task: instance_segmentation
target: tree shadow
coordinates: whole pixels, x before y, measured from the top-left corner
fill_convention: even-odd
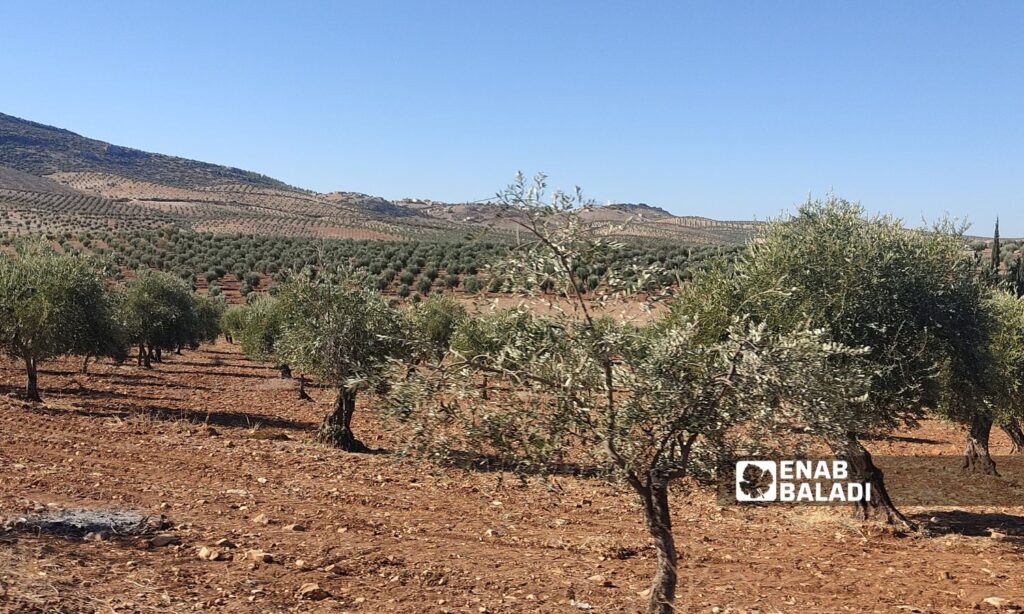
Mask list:
[[[137,394],[128,394],[115,390],[100,390],[87,387],[78,382],[72,382],[71,384],[61,387],[49,387],[41,391],[47,395],[55,395],[67,398],[102,399],[119,399],[127,401],[136,400],[166,400],[166,397],[155,397],[147,395]],[[153,384],[147,384],[147,387],[155,385]]]
[[[83,406],[77,413],[98,418],[114,418],[123,419],[133,417],[144,417],[155,420],[171,422],[185,421],[190,423],[233,428],[271,428],[306,432],[316,430],[317,424],[246,412],[200,411],[163,406],[151,406],[112,408],[108,405],[101,407],[95,406]],[[53,415],[66,415],[66,410],[39,406],[35,410]]]
[[[181,370],[164,368],[164,366],[158,363],[154,366],[154,370],[160,373],[176,374],[181,375],[204,375],[224,377],[232,377],[252,379],[268,379],[268,376],[264,374],[242,373],[218,370]]]
[[[249,369],[265,369],[270,370],[271,366],[249,363],[242,363],[226,362],[218,358],[210,361],[202,361],[176,359],[172,361],[164,361],[175,365],[210,368],[223,367]]]
[[[61,386],[40,386],[40,393],[44,398],[48,395],[58,395],[64,397],[141,399],[152,400],[161,400],[160,398],[136,394],[130,394],[114,390],[103,390],[90,387],[76,380]],[[208,391],[213,390],[212,388],[195,384],[181,384],[159,381],[126,381],[106,380],[118,386],[148,388],[169,388]],[[24,396],[25,386],[14,384],[0,384],[0,394],[12,394],[20,398]]]
[[[865,441],[875,441],[896,442],[916,444],[924,444],[931,445],[948,444],[949,441],[905,436],[886,434],[876,434],[874,435],[863,435],[859,438]]]
[[[207,391],[214,390],[212,387],[195,384],[187,384],[164,381],[155,377],[156,381],[136,381],[114,382],[118,385],[130,387],[157,388],[172,388]]]
[[[151,372],[143,373],[127,373],[118,371],[109,373],[96,373],[90,372],[87,377],[94,378],[102,378],[113,381],[120,380],[126,380],[132,382],[137,382],[157,380],[161,379]]]
[[[1011,537],[1016,541],[1024,541],[1024,517],[1001,513],[978,513],[959,510],[923,512],[913,515],[913,519],[926,526],[933,531],[940,534],[954,534],[968,536],[979,536],[990,537],[994,531]]]
[[[555,463],[540,465],[528,463],[511,461],[495,455],[461,451],[450,451],[440,464],[444,466],[483,473],[510,473],[527,476],[569,476],[583,478],[607,478],[611,473],[608,469],[599,467],[582,465],[575,463]]]
[[[207,412],[169,408],[152,408],[146,412],[153,418],[175,420],[184,419],[190,422],[200,423],[225,427],[248,428],[271,428],[301,431],[314,431],[318,426],[312,423],[252,413],[238,412],[225,412],[219,411]]]
[[[38,368],[38,373],[41,374],[61,376],[79,376],[83,375],[80,370],[68,370],[52,368]]]
[[[221,350],[207,349],[201,349],[200,352],[204,353],[221,355],[238,356],[243,359],[245,359],[244,355],[243,355],[238,352],[230,352]]]

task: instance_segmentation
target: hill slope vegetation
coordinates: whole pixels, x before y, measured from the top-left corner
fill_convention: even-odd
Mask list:
[[[501,232],[514,230],[516,223],[504,216],[502,208],[492,202],[447,203],[415,198],[396,201],[352,191],[315,193],[254,172],[116,145],[58,128],[0,113],[0,205],[10,213],[0,221],[0,230],[15,234],[93,230],[135,230],[174,225],[194,230],[221,233],[272,234],[318,238],[343,238],[397,240],[464,236],[485,227]],[[628,236],[654,237],[704,245],[742,242],[757,228],[753,222],[721,222],[704,218],[677,217],[660,208],[644,204],[615,204],[592,207],[585,217],[594,224],[607,225],[612,232]]]

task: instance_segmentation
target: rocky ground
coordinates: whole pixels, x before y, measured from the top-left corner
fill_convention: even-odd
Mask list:
[[[138,535],[89,531],[73,537],[19,528],[0,530],[0,612],[107,612],[215,610],[249,612],[612,612],[641,610],[654,561],[635,501],[619,484],[568,476],[522,481],[507,473],[435,467],[400,461],[390,454],[351,455],[316,446],[308,440],[331,400],[328,390],[311,389],[315,402],[297,401],[290,381],[279,379],[276,371],[243,358],[233,346],[222,344],[168,359],[153,369],[96,364],[83,376],[76,361],[47,363],[41,381],[46,399],[42,405],[25,404],[15,394],[24,378],[13,363],[0,362],[0,524],[78,509],[143,513],[149,520]],[[680,612],[955,612],[1024,606],[1024,502],[1011,498],[996,507],[962,507],[957,511],[925,505],[904,508],[926,525],[955,517],[954,533],[931,532],[900,537],[878,526],[849,521],[847,510],[821,507],[720,507],[710,492],[680,488],[675,496],[675,530],[681,557]],[[957,455],[962,437],[955,427],[928,422],[902,438],[868,443],[876,454]],[[372,446],[388,449],[394,446],[375,426],[370,399],[357,419],[356,431]],[[1002,478],[988,478],[978,486],[1016,494],[1024,475],[1004,470]],[[961,478],[951,473],[933,478],[947,485]],[[1009,450],[999,432],[994,443],[997,453]]]

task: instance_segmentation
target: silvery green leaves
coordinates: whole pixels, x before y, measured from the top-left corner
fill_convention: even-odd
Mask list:
[[[862,206],[829,195],[824,201],[808,201],[794,214],[769,223],[736,264],[733,305],[780,333],[806,327],[821,328],[830,339],[867,350],[861,362],[873,377],[869,403],[860,408],[870,414],[855,422],[884,429],[922,417],[927,407],[935,407],[940,387],[940,367],[948,358],[962,366],[977,340],[972,323],[981,294],[972,259],[966,256],[962,228],[947,220],[928,231],[906,229],[898,218],[868,215]],[[970,384],[971,374],[959,368],[960,388]],[[836,407],[836,411],[848,413],[854,409]],[[837,416],[836,423],[853,416]]]
[[[556,278],[562,304],[547,317],[531,312],[526,302],[518,308],[466,317],[451,335],[451,353],[438,368],[421,374],[421,398],[408,394],[401,404],[403,420],[415,420],[416,406],[431,408],[442,397],[444,410],[425,409],[419,433],[447,431],[441,439],[449,446],[461,436],[466,449],[488,449],[500,455],[526,457],[541,451],[531,462],[543,464],[570,446],[593,461],[603,454],[619,469],[635,476],[683,476],[692,457],[716,446],[714,457],[765,439],[749,435],[793,424],[813,424],[819,431],[858,428],[857,413],[830,412],[832,404],[856,409],[863,405],[870,374],[854,362],[868,351],[830,342],[824,331],[802,327],[781,332],[746,316],[731,272],[720,266],[702,273],[692,284],[701,291],[687,294],[693,318],[676,310],[655,321],[641,325],[599,314],[604,301],[614,296],[646,301],[634,288],[620,285],[609,267],[601,270],[605,280],[593,293],[580,286],[581,271],[586,272],[610,243],[574,213],[586,203],[579,196],[556,192],[546,201],[543,175],[528,183],[521,177],[500,197],[521,222],[520,242],[501,269],[528,297],[542,275]],[[403,383],[405,395],[420,385],[411,380]]]
[[[412,346],[415,361],[428,360],[441,360],[449,348],[454,334],[458,327],[467,316],[466,308],[449,296],[434,294],[426,300],[412,305],[404,314],[408,328],[407,336]]]
[[[104,285],[102,262],[82,255],[58,254],[45,242],[24,241],[18,243],[14,252],[0,254],[0,349],[16,360],[24,362],[28,381],[26,391],[29,398],[39,400],[36,378],[37,364],[65,353],[122,356],[124,337],[113,316],[116,300]]]
[[[545,175],[539,174],[529,183],[520,172],[513,184],[497,195],[506,217],[515,227],[515,241],[507,257],[490,266],[496,277],[505,281],[502,289],[532,297],[543,296],[556,309],[582,310],[580,315],[585,317],[586,307],[580,302],[584,296],[591,305],[601,307],[614,298],[635,297],[641,291],[667,292],[668,288],[657,281],[666,274],[659,263],[644,264],[611,256],[623,247],[621,242],[613,238],[624,226],[587,222],[581,214],[586,209],[593,206],[592,202],[585,200],[579,187],[572,193],[557,191],[548,193]],[[559,298],[571,299],[567,304]],[[658,296],[644,297],[652,300]]]
[[[1020,375],[1024,370],[1024,300],[1002,290],[994,290],[983,304],[987,317],[987,329],[985,333],[988,339],[987,352],[990,367],[986,372],[982,397],[983,406],[993,417],[997,425],[1024,418],[1024,383]]]
[[[298,276],[284,285],[278,294],[281,323],[274,347],[275,354],[284,362],[326,384],[343,386],[350,382],[362,382],[380,377],[388,364],[388,358],[403,353],[407,348],[400,314],[378,293],[363,289],[353,282],[313,279]]]
[[[715,464],[726,455],[764,453],[778,430],[820,418],[820,407],[863,402],[869,379],[864,372],[847,368],[847,359],[863,352],[826,341],[821,332],[804,330],[784,335],[774,334],[765,327],[737,318],[719,341],[707,343],[699,321],[681,321],[669,328],[654,326],[637,332],[645,337],[633,347],[640,349],[623,362],[616,385],[629,392],[621,396],[622,410],[606,417],[605,429],[622,459],[638,474],[652,472],[675,477],[689,473],[712,478]]]
[[[219,314],[214,318],[210,310],[218,311],[218,305],[212,303],[204,307],[204,316],[201,321],[197,314],[197,298],[188,284],[174,275],[150,270],[136,271],[135,278],[126,284],[120,306],[119,317],[132,344],[164,349],[194,346],[211,335],[210,326],[216,326],[208,319],[219,320]]]
[[[265,294],[256,295],[246,306],[235,308],[227,324],[233,327],[233,333],[239,337],[243,352],[248,356],[257,360],[274,360],[276,356],[276,344],[280,336],[283,323],[282,303],[275,297]]]
[[[599,227],[585,223],[578,210],[587,205],[579,194],[554,193],[546,201],[543,175],[528,184],[521,175],[499,198],[520,231],[515,247],[499,268],[502,278],[525,299],[517,309],[467,316],[454,330],[449,354],[395,386],[392,411],[412,446],[431,455],[466,453],[478,461],[490,458],[544,472],[563,471],[571,460],[576,468],[613,468],[639,496],[658,555],[659,569],[651,595],[650,612],[671,612],[676,572],[668,493],[670,481],[688,475],[713,478],[724,457],[768,445],[768,436],[797,424],[812,425],[820,434],[860,428],[872,373],[858,361],[870,350],[834,342],[823,329],[812,329],[805,314],[786,326],[770,326],[766,319],[749,316],[756,305],[789,298],[799,290],[785,287],[785,276],[759,278],[748,295],[727,266],[717,266],[701,273],[672,310],[651,323],[606,315],[611,298],[645,302],[651,298],[602,256],[613,246]],[[550,316],[535,313],[537,295],[548,299]],[[631,277],[641,281],[658,272],[653,266]]]

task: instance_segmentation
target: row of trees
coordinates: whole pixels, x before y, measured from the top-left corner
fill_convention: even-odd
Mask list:
[[[677,570],[668,488],[678,478],[720,479],[723,458],[776,451],[792,443],[792,432],[804,433],[850,463],[854,479],[871,483],[876,497],[856,509],[862,517],[876,515],[907,530],[914,527],[887,496],[883,476],[860,441],[867,435],[890,433],[934,414],[966,426],[965,469],[995,473],[987,442],[992,427],[998,424],[1013,433],[1024,410],[1024,302],[992,283],[967,250],[962,228],[946,222],[925,231],[910,230],[891,217],[869,217],[860,206],[834,198],[806,203],[795,215],[772,223],[733,261],[704,269],[674,295],[640,292],[662,271],[656,262],[595,266],[609,252],[622,248],[575,214],[585,204],[580,197],[558,192],[546,199],[543,176],[530,183],[521,178],[502,195],[504,205],[517,212],[525,239],[498,266],[510,286],[525,296],[560,296],[545,316],[524,307],[470,315],[451,299],[435,297],[401,311],[351,277],[295,276],[277,293],[225,317],[249,354],[299,370],[337,388],[335,404],[318,433],[319,439],[349,450],[366,450],[350,429],[358,390],[387,391],[387,424],[401,432],[411,451],[442,459],[455,451],[483,452],[540,471],[562,469],[568,461],[616,470],[638,496],[659,559],[648,610],[673,612]],[[636,320],[614,312],[618,304],[667,300],[659,316]],[[600,271],[596,286],[578,272]],[[556,284],[542,293],[541,278]]]
[[[311,265],[333,268],[341,265],[365,274],[371,287],[401,296],[424,295],[440,290],[461,288],[472,293],[486,288],[493,292],[502,292],[506,284],[503,276],[486,272],[487,266],[504,257],[512,239],[511,235],[497,232],[486,238],[421,241],[321,240],[298,237],[202,233],[170,227],[164,229],[123,232],[52,233],[46,236],[65,252],[78,252],[109,257],[119,266],[132,270],[147,268],[173,273],[189,281],[201,276],[210,284],[219,283],[230,273],[244,286],[240,290],[242,296],[259,289],[268,277],[282,282],[289,272]],[[738,247],[685,245],[658,239],[632,239],[593,261],[592,268],[580,268],[575,273],[596,285],[603,271],[617,261],[644,264],[657,263],[663,272],[655,282],[664,285],[675,284],[678,278],[686,278],[708,258],[735,251]],[[0,244],[14,240],[10,237],[0,237]]]
[[[81,254],[60,254],[43,242],[23,242],[16,245],[14,252],[0,255],[0,350],[24,364],[26,375],[26,396],[32,400],[40,400],[37,371],[41,362],[63,355],[83,356],[83,372],[92,357],[106,356],[122,363],[132,348],[138,349],[138,363],[150,368],[152,360],[160,360],[163,351],[176,351],[215,339],[219,332],[219,320],[227,305],[223,301],[197,295],[180,278],[160,272],[143,271],[121,286],[110,286],[107,281],[112,276],[112,268],[101,260]]]

